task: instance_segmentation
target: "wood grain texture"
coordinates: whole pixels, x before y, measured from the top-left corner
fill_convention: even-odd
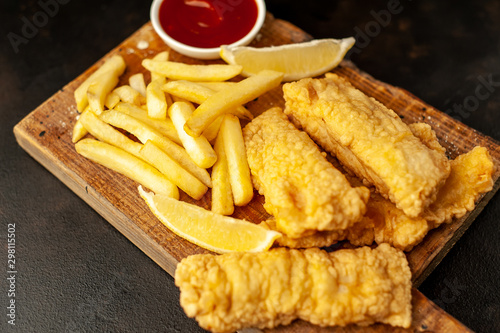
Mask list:
[[[74,90],[111,55],[118,54],[123,56],[128,66],[119,84],[127,82],[130,75],[139,72],[144,73],[147,81],[150,75],[141,65],[141,60],[168,49],[153,31],[149,22],[82,74],[33,111],[13,129],[19,144],[31,155],[78,195],[167,272],[173,276],[177,262],[188,255],[208,252],[174,235],[155,218],[138,194],[136,183],[86,159],[77,154],[71,141],[72,129],[78,115],[73,97]],[[498,142],[464,125],[420,100],[407,91],[381,82],[362,72],[349,62],[345,60],[334,72],[347,78],[358,88],[393,109],[407,122],[423,121],[431,125],[451,158],[468,151],[476,145],[487,147],[497,167],[494,177],[496,187],[481,199],[474,211],[461,218],[430,232],[421,244],[407,254],[412,271],[414,286],[418,286],[439,262],[473,221],[499,187],[500,152]],[[436,331],[445,327],[449,333],[467,330],[462,326],[414,289],[414,321],[411,332]],[[254,42],[254,46],[277,45],[305,41],[313,38],[291,24],[268,15],[262,31]],[[236,209],[234,217],[246,219],[258,223],[269,216],[262,207],[264,198],[257,194],[248,206]],[[279,87],[246,105],[256,115],[273,106],[284,106],[284,101]],[[402,331],[381,325],[376,325],[368,329],[355,327],[325,329],[325,332],[371,332]],[[298,320],[291,327],[274,329],[268,332],[311,332],[319,329]],[[201,200],[195,201],[181,192],[181,199],[208,208],[210,207],[210,191]],[[171,60],[189,63],[204,63],[183,56],[171,51]],[[145,49],[137,47],[147,41],[149,47]]]

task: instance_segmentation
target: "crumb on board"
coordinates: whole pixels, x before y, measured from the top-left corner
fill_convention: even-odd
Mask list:
[[[142,40],[137,43],[137,48],[141,50],[147,49],[149,47],[149,43],[147,41],[143,40]]]

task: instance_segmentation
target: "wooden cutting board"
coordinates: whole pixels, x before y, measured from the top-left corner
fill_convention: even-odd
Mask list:
[[[149,81],[149,74],[141,65],[142,59],[150,57],[161,51],[168,49],[155,33],[149,22],[78,77],[55,94],[15,126],[14,131],[18,143],[32,156],[63,182],[166,271],[173,276],[177,262],[189,255],[209,252],[174,235],[155,218],[138,194],[136,183],[101,166],[93,163],[77,154],[71,139],[77,113],[73,95],[74,90],[109,57],[115,54],[123,55],[128,67],[119,84],[125,84],[132,73],[143,72]],[[413,283],[416,288],[440,261],[477,216],[499,187],[500,151],[498,142],[462,124],[420,100],[405,90],[381,82],[360,71],[351,62],[345,61],[333,71],[347,78],[358,88],[396,111],[407,122],[425,122],[431,125],[451,158],[468,151],[476,145],[487,147],[497,166],[494,189],[482,198],[473,212],[429,233],[423,242],[407,254],[413,274]],[[413,324],[411,329],[405,330],[378,325],[367,328],[356,327],[320,329],[298,320],[290,326],[273,329],[266,332],[394,332],[439,331],[456,332],[469,330],[414,289],[413,294]],[[252,46],[267,46],[307,41],[312,37],[289,23],[275,18],[269,14],[261,31]],[[256,195],[249,205],[236,210],[234,216],[256,222],[260,222],[269,216],[262,207],[264,201],[262,196]],[[280,87],[246,105],[255,115],[272,106],[284,106]],[[189,63],[210,63],[218,61],[199,61],[188,58],[171,51],[171,60]],[[200,201],[194,201],[181,192],[181,199],[210,208],[210,191]]]

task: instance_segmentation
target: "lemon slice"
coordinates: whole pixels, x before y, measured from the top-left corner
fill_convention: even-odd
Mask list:
[[[270,248],[276,239],[282,235],[278,232],[269,230],[256,224],[211,212],[195,205],[180,201],[161,194],[156,194],[144,191],[140,185],[138,189],[141,196],[145,201],[153,213],[166,227],[179,236],[201,247],[217,253],[236,252],[234,251],[257,252],[264,251]]]
[[[231,47],[226,45],[221,46],[220,55],[223,60],[232,65],[239,65],[243,66],[242,74],[246,76],[254,75],[262,70],[267,69],[285,73],[283,81],[292,81],[307,77],[311,77],[323,74],[329,71],[338,65],[342,60],[349,49],[354,45],[355,41],[353,37],[342,39],[318,39],[307,42],[259,48],[244,46]]]

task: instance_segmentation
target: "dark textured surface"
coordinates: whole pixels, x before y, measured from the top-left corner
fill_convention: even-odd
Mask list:
[[[18,146],[12,133],[13,126],[32,110],[149,20],[149,1],[100,1],[66,0],[41,27],[21,44],[17,54],[8,39],[9,31],[22,36],[24,19],[33,22],[33,17],[42,18],[40,3],[59,3],[54,0],[30,1],[5,0],[0,3],[0,186],[0,233],[2,278],[0,284],[0,332],[200,332],[196,322],[186,317],[178,303],[179,294],[173,279]],[[318,38],[358,36],[358,43],[350,58],[362,69],[382,81],[405,88],[432,105],[461,119],[466,124],[500,141],[500,1],[457,2],[415,1],[309,1],[267,0],[268,8],[275,16],[289,21]],[[500,332],[500,294],[498,290],[500,257],[498,217],[500,213],[500,199],[498,193],[419,290],[476,332]],[[7,277],[7,226],[10,222],[16,225],[16,326],[7,325],[8,288]]]

